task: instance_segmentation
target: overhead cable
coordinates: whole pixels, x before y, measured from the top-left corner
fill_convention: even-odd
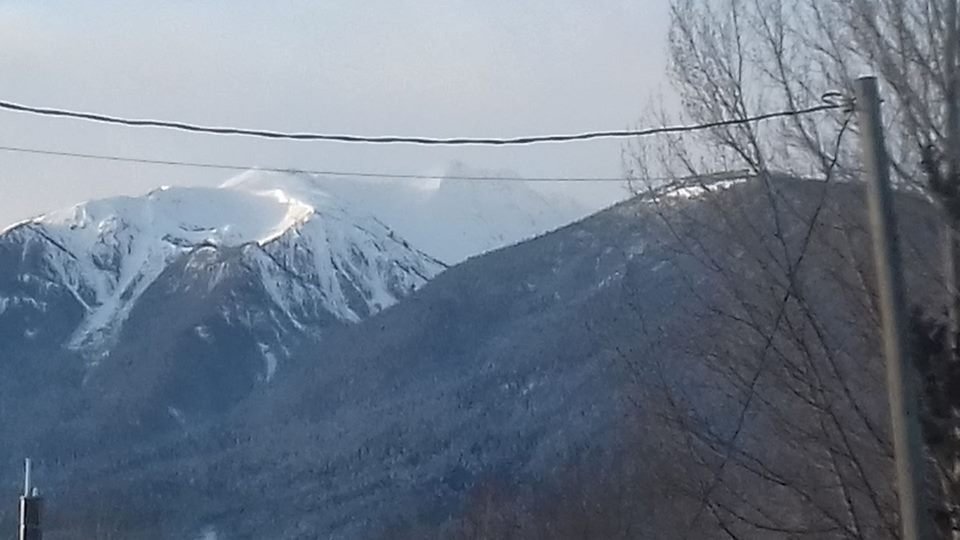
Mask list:
[[[148,119],[135,119],[55,108],[36,107],[0,100],[0,109],[44,116],[69,118],[102,123],[135,127],[153,127],[208,134],[246,136],[273,139],[373,144],[408,144],[438,146],[463,146],[467,145],[506,146],[583,141],[599,139],[621,139],[663,134],[694,132],[774,119],[811,114],[836,109],[846,108],[845,104],[829,99],[826,94],[822,103],[811,107],[770,112],[747,117],[723,120],[692,125],[680,125],[628,130],[593,131],[571,134],[539,135],[507,138],[465,137],[442,138],[413,136],[363,136],[359,135],[287,132],[242,128],[205,126],[185,122]]]
[[[482,181],[562,182],[626,182],[629,178],[621,177],[556,177],[542,176],[534,177],[518,176],[437,174],[439,175],[423,174],[379,172],[373,171],[353,171],[308,169],[292,167],[281,167],[158,159],[75,152],[15,146],[0,146],[0,151],[7,152],[116,162],[238,171],[258,170],[267,172],[288,173],[301,173],[322,176],[391,179],[440,179]]]

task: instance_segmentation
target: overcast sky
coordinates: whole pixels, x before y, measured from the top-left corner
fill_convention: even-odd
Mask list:
[[[0,99],[118,115],[281,130],[437,136],[510,136],[630,127],[663,86],[668,0],[390,0],[56,1],[0,1]],[[270,141],[118,127],[0,112],[0,145],[143,157],[300,168],[431,173],[458,159],[475,168],[510,169],[527,176],[615,176],[621,173],[620,143],[611,141],[515,148],[429,148]],[[142,193],[158,185],[217,185],[232,175],[228,172],[86,161],[0,152],[0,226],[93,197]],[[612,186],[577,186],[583,196]]]

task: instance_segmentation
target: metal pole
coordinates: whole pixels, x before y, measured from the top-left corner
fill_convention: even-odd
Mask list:
[[[19,540],[42,540],[41,516],[43,500],[37,494],[35,489],[32,484],[32,462],[29,458],[25,460],[24,481],[24,493],[20,500],[19,525]]]
[[[888,394],[895,454],[897,490],[899,498],[902,540],[928,540],[931,530],[922,506],[921,493],[924,458],[917,408],[916,391],[910,375],[903,276],[888,162],[882,126],[877,80],[874,76],[857,79],[857,108],[861,130],[864,162],[868,178],[868,200],[883,327],[883,340],[886,363]]]
[[[28,498],[31,494],[32,488],[32,481],[31,477],[32,469],[32,462],[30,458],[25,458],[24,475],[24,489],[23,496]]]
[[[947,164],[946,181],[948,189],[956,189],[960,167],[960,94],[960,73],[958,73],[958,48],[960,44],[960,27],[958,27],[958,8],[956,0],[949,0],[946,7],[945,20],[947,27],[945,58],[945,73],[947,82],[946,99],[946,130],[945,155]],[[957,272],[960,268],[958,263],[957,228],[956,216],[951,215],[950,207],[948,203],[944,213],[943,241],[944,275],[948,296],[948,330],[946,334],[946,348],[953,355],[957,350],[957,338],[960,331],[960,295]]]

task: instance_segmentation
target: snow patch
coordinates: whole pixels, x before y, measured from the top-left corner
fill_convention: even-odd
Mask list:
[[[39,301],[34,298],[25,296],[14,296],[10,297],[0,297],[0,315],[8,309],[23,306],[28,306],[40,312],[46,312],[49,307],[48,303],[43,301]]]
[[[275,355],[270,350],[269,346],[263,343],[258,343],[258,345],[260,352],[264,359],[265,363],[265,373],[263,377],[263,382],[270,382],[275,375],[278,365],[278,361]]]
[[[172,406],[168,406],[167,409],[168,414],[182,427],[186,427],[186,420],[184,415],[182,411],[177,408]]]
[[[689,199],[696,198],[714,191],[728,189],[731,187],[748,181],[748,178],[714,181],[702,185],[690,185],[676,188],[663,195],[668,198],[672,197],[674,198]]]
[[[598,282],[596,286],[597,289],[601,289],[605,288],[609,286],[616,281],[622,279],[622,271],[618,270],[611,273],[613,274],[608,275]]]
[[[219,536],[215,528],[211,527],[207,527],[202,530],[200,534],[195,540],[219,540]]]
[[[203,325],[199,325],[194,328],[195,334],[201,339],[209,343],[213,341],[212,335],[208,326]]]

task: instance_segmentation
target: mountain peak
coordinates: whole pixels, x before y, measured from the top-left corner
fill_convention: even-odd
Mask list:
[[[16,281],[30,275],[56,289],[84,315],[65,343],[69,348],[99,355],[108,350],[137,301],[173,263],[199,249],[228,250],[240,248],[241,259],[199,256],[181,271],[194,273],[196,283],[217,283],[203,276],[205,261],[232,261],[245,266],[230,270],[243,275],[252,268],[275,312],[291,328],[305,328],[317,320],[357,321],[389,306],[448,266],[470,257],[531,238],[579,219],[590,212],[571,199],[545,192],[530,183],[496,178],[517,176],[506,171],[474,171],[456,162],[439,177],[405,180],[377,178],[338,179],[298,172],[247,171],[217,187],[159,187],[140,197],[121,196],[85,202],[23,222],[0,233],[0,249],[6,245],[11,267],[0,274],[0,297],[12,296]],[[465,175],[495,178],[483,181],[460,180]],[[11,284],[9,292],[4,290],[4,280]]]
[[[151,239],[168,239],[171,243],[188,244],[203,242],[219,245],[234,246],[252,242],[265,243],[316,212],[314,207],[277,191],[258,193],[240,190],[192,187],[168,187],[154,190],[141,197],[115,197],[85,202],[35,218],[31,222],[44,227],[49,232],[63,235],[71,241],[81,243],[75,246],[80,252],[116,232],[116,228],[127,228]]]
[[[26,270],[67,290],[86,314],[67,343],[70,348],[101,353],[115,336],[138,299],[175,260],[199,248],[230,248],[254,244],[263,248],[250,263],[272,281],[266,288],[283,313],[294,314],[296,302],[317,301],[306,297],[313,295],[339,320],[358,320],[362,315],[383,309],[439,271],[442,266],[413,248],[375,218],[356,211],[327,194],[312,190],[308,203],[279,186],[255,190],[238,185],[215,188],[167,187],[156,189],[140,197],[115,197],[85,202],[29,220],[8,231],[0,239],[19,244],[23,254],[32,246],[40,246],[41,260],[38,267]],[[278,283],[296,277],[298,285],[281,287]]]

